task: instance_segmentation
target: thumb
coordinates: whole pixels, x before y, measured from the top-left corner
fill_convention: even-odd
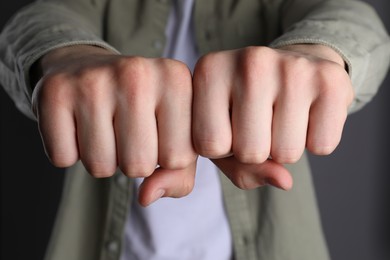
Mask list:
[[[153,174],[146,178],[144,180],[140,187],[139,192],[138,198],[139,202],[142,206],[148,206],[162,197],[169,197],[178,198],[183,197],[187,195],[193,190],[195,180],[196,162],[195,160],[191,165],[183,169],[173,170],[165,169],[160,167],[155,170]]]
[[[272,160],[268,160],[263,163],[259,164],[245,164],[240,162],[233,156],[225,158],[212,160],[215,165],[239,188],[247,190],[248,189],[252,189],[269,184],[273,186],[284,190],[288,190],[292,188],[293,182],[292,177],[290,173],[283,165],[276,162]]]

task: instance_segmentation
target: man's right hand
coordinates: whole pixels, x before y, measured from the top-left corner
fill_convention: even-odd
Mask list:
[[[104,49],[92,46],[72,46],[54,50],[45,55],[40,62],[43,76],[36,87],[33,99],[33,108],[38,120],[40,130],[46,153],[53,164],[59,167],[68,167],[80,159],[90,174],[96,177],[107,177],[112,176],[118,166],[129,177],[146,177],[141,187],[139,200],[142,205],[148,205],[162,196],[180,197],[189,193],[193,188],[197,157],[192,145],[191,130],[192,78],[189,69],[181,62],[168,59],[152,59],[120,56]]]

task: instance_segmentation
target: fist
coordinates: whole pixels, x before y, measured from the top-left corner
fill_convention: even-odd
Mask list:
[[[153,193],[166,196],[181,196],[190,192],[193,185],[193,177],[195,173],[196,155],[192,146],[191,131],[192,77],[186,65],[177,61],[166,59],[150,59],[138,57],[127,57],[109,53],[105,50],[89,46],[80,46],[61,49],[47,55],[42,61],[44,74],[42,80],[37,85],[33,102],[46,152],[53,164],[60,167],[70,166],[80,159],[90,174],[96,177],[110,177],[118,167],[129,177],[150,177],[143,186],[145,191],[144,204],[148,204],[153,198]]]
[[[251,188],[265,182],[264,178],[271,178],[271,182],[275,182],[275,173],[246,174],[241,172],[242,167],[234,167],[238,164],[248,167],[270,162],[267,158],[272,158],[273,163],[293,163],[299,160],[306,146],[313,154],[324,155],[331,153],[339,143],[348,108],[353,98],[352,86],[342,60],[339,55],[327,47],[314,45],[299,45],[280,50],[263,47],[249,47],[244,49],[211,53],[201,58],[197,64],[194,75],[193,134],[194,147],[199,154],[210,158],[217,159],[233,156],[226,165],[227,160],[215,160],[233,181],[238,187]],[[288,186],[290,180],[279,178],[276,182],[282,181]]]

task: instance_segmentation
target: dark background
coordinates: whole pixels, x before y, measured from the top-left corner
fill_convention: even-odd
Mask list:
[[[321,213],[324,227],[333,260],[390,260],[390,195],[389,156],[388,152],[390,127],[389,120],[390,102],[385,102],[390,96],[390,79],[389,74],[379,92],[372,102],[359,112],[350,116],[347,122],[342,143],[333,155],[326,157],[311,157]],[[54,219],[62,188],[63,170],[52,167],[48,162],[44,154],[36,124],[18,112],[4,90],[0,87],[1,109],[0,146],[1,150],[1,260],[17,260],[21,259],[38,260],[42,259]],[[31,1],[27,0],[8,1],[0,0],[0,30],[15,11]],[[366,0],[377,9],[389,31],[390,27],[390,2],[385,0]]]

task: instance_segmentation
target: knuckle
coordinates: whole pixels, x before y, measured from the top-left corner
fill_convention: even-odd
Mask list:
[[[174,170],[183,169],[187,167],[192,163],[195,161],[195,156],[187,156],[182,154],[180,155],[165,155],[160,157],[159,160],[159,165],[165,169],[169,169]]]
[[[269,77],[275,73],[275,67],[277,60],[277,56],[275,50],[268,47],[258,46],[250,46],[243,49],[239,52],[238,61],[239,78],[240,84],[239,83],[240,91],[250,97],[260,88],[264,91],[269,91],[269,84],[259,84]]]
[[[302,155],[303,151],[302,151],[299,149],[279,149],[277,150],[272,152],[272,159],[277,162],[280,163],[291,164],[295,163],[299,160]]]
[[[274,52],[271,48],[262,46],[250,46],[245,48],[244,48],[242,53],[243,57],[246,61],[259,60],[263,59],[267,60]]]
[[[308,149],[314,154],[317,155],[329,155],[334,151],[335,147],[333,146],[324,146],[318,147],[319,146]]]
[[[57,167],[62,168],[64,168],[72,166],[77,160],[76,156],[73,156],[69,154],[64,154],[52,153],[46,152],[47,156],[52,164]]]
[[[187,65],[181,62],[172,60],[165,59],[161,62],[163,62],[163,75],[166,79],[166,82],[170,82],[169,89],[173,91],[176,95],[192,96],[192,76],[190,71]]]
[[[195,181],[194,177],[190,174],[179,174],[181,175],[177,175],[175,179],[175,183],[174,187],[168,188],[168,190],[165,195],[165,196],[175,198],[180,198],[189,195],[192,191],[194,187]]]
[[[44,105],[52,105],[56,107],[60,107],[69,104],[69,100],[76,99],[82,104],[91,105],[96,103],[100,104],[100,101],[107,96],[104,89],[110,84],[105,84],[112,76],[112,72],[110,66],[98,66],[94,67],[85,67],[75,72],[56,72],[45,76],[41,81],[37,95],[39,108],[41,105],[41,100]]]
[[[212,63],[214,62],[218,55],[218,53],[214,53],[216,52],[212,53],[209,53],[205,55],[204,55],[200,58],[199,59],[196,65],[197,70],[201,70],[202,71],[207,72],[209,67],[212,67],[213,64]]]
[[[115,75],[119,82],[119,86],[117,86],[126,90],[130,87],[136,91],[139,90],[138,92],[142,93],[142,90],[150,84],[145,84],[150,77],[151,77],[152,73],[148,59],[141,57],[125,57],[118,62],[116,66]]]
[[[325,97],[334,99],[349,103],[353,101],[353,90],[351,81],[349,76],[345,69],[336,64],[328,62],[322,62],[318,67],[317,75],[319,75],[323,83],[322,85],[321,94]]]
[[[47,76],[41,81],[41,85],[37,94],[37,99],[39,107],[44,106],[49,106],[53,105],[56,106],[60,106],[64,103],[69,92],[69,88],[66,86],[69,79],[68,79],[67,75],[63,74],[56,74]]]
[[[330,108],[331,107],[338,108],[336,109],[346,108],[348,102],[345,94],[340,91],[341,88],[338,89],[330,83],[325,86],[323,86],[319,95],[315,103],[319,102],[323,102],[325,104]],[[336,86],[339,87],[341,86]]]
[[[247,70],[252,71],[262,71],[263,69],[267,69],[269,66],[269,62],[275,59],[275,51],[270,48],[262,46],[250,46],[245,48],[240,52],[240,56],[239,58],[241,67]]]
[[[247,164],[260,164],[266,161],[269,156],[269,153],[259,152],[254,151],[256,152],[240,151],[234,151],[234,155],[236,159],[242,163]]]
[[[147,58],[142,57],[138,56],[133,56],[129,57],[124,57],[118,61],[117,66],[116,68],[117,72],[124,76],[133,76],[142,75],[147,72],[148,72],[149,67],[149,63]]]
[[[252,189],[256,187],[252,182],[248,180],[248,177],[244,174],[239,172],[237,173],[236,173],[231,176],[231,180],[235,186],[243,190],[248,190]]]
[[[219,158],[224,156],[230,153],[231,148],[230,145],[224,145],[220,142],[215,140],[211,140],[210,139],[206,140],[197,140],[195,143],[195,149],[198,154],[204,157],[211,158]]]
[[[307,149],[312,153],[316,155],[329,155],[336,149],[337,145],[338,144],[331,144],[329,143],[321,144],[314,142],[309,142],[307,146]]]
[[[141,178],[150,176],[154,171],[156,165],[151,167],[149,163],[141,162],[142,161],[135,162],[137,161],[131,161],[133,162],[125,163],[120,163],[119,167],[123,173],[127,176],[131,178]]]
[[[303,57],[296,57],[292,58],[285,58],[282,70],[285,72],[283,82],[282,80],[283,85],[283,89],[289,93],[291,93],[303,91],[307,91],[308,83],[314,82],[318,81],[316,79],[317,75],[311,63],[307,58]]]
[[[191,193],[194,187],[194,178],[188,176],[187,178],[183,178],[183,180],[181,190],[181,195],[184,196],[185,196]]]
[[[195,89],[198,88],[207,87],[207,86],[211,79],[213,72],[219,66],[217,66],[219,58],[219,54],[217,53],[210,53],[206,55],[205,55],[200,58],[196,64],[194,71],[194,75],[193,80]]]
[[[330,74],[332,78],[333,79],[337,81],[344,78],[347,74],[347,72],[343,69],[345,68],[340,67],[340,65],[334,63],[326,60],[324,60],[317,63],[317,73],[324,77],[328,77]]]
[[[184,63],[180,61],[170,59],[166,59],[162,58],[158,60],[162,65],[164,69],[169,75],[175,77],[183,75],[187,75],[186,76],[190,73],[190,71],[187,65]]]
[[[58,73],[54,74],[51,74],[44,77],[42,81],[43,88],[41,89],[41,93],[49,93],[54,90],[52,89],[58,88],[58,87],[63,85],[68,79],[67,75],[66,75],[62,73]]]
[[[105,178],[110,177],[115,173],[116,167],[111,164],[112,163],[102,162],[92,161],[90,162],[83,162],[86,169],[90,174],[91,175],[96,178]]]
[[[80,69],[77,73],[77,77],[79,78],[80,84],[84,88],[90,87],[90,88],[94,89],[98,86],[99,86],[103,85],[101,83],[112,77],[113,72],[110,66],[98,66],[94,67],[85,67]]]

